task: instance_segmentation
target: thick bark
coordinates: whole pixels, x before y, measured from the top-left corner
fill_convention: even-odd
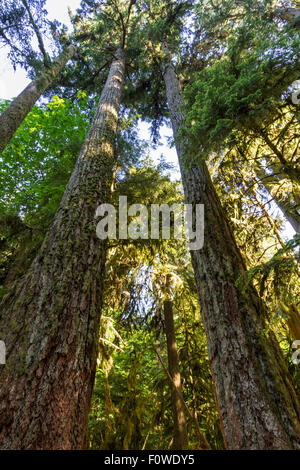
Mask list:
[[[207,336],[208,350],[217,401],[225,443],[229,449],[300,449],[300,407],[297,395],[278,346],[273,336],[267,337],[264,328],[265,310],[253,286],[244,293],[236,286],[236,281],[245,271],[245,265],[223,211],[205,163],[194,164],[189,168],[185,161],[184,149],[178,138],[178,131],[184,120],[182,109],[183,101],[181,95],[179,82],[171,62],[167,60],[163,71],[171,119],[182,176],[186,202],[192,204],[205,204],[204,249],[191,251],[192,262],[194,270],[203,321]],[[163,50],[168,54],[166,45]]]
[[[174,430],[173,449],[180,450],[188,449],[187,448],[188,443],[186,423],[184,409],[182,402],[180,399],[180,394],[182,394],[181,379],[177,349],[176,344],[172,304],[171,300],[164,300],[164,313],[166,332],[168,356],[168,364],[170,375],[172,378],[176,390],[171,385],[171,396],[173,416],[174,426]]]
[[[97,238],[95,212],[100,204],[109,202],[114,160],[114,147],[120,103],[124,84],[125,64],[124,50],[119,49],[113,62],[93,121],[53,223],[43,244],[27,275],[18,281],[13,291],[4,298],[0,306],[0,338],[5,341],[7,349],[7,363],[0,371],[0,448],[5,449],[79,449],[84,447],[86,442],[87,421],[96,365],[99,323],[102,297],[102,286],[105,266],[106,244]]]
[[[3,152],[13,136],[36,102],[50,85],[51,85],[57,76],[63,69],[68,60],[75,54],[75,47],[71,45],[50,65],[19,94],[4,111],[0,116],[0,154]]]

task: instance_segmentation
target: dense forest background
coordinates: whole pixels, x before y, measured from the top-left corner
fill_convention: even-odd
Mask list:
[[[15,69],[23,68],[32,82],[16,100],[0,100],[0,337],[7,346],[7,364],[0,366],[0,448],[19,449],[87,448],[94,449],[300,449],[300,369],[293,357],[295,340],[300,340],[299,287],[299,106],[298,101],[300,4],[281,0],[235,1],[161,1],[83,0],[77,12],[70,12],[71,28],[48,18],[46,0],[0,0],[0,41]],[[95,210],[103,202],[118,206],[119,196],[126,195],[130,204],[204,203],[205,217],[204,249],[189,253],[187,240],[170,239],[144,240],[121,239],[101,241],[96,238]],[[163,125],[174,133],[168,144],[177,151],[182,179],[166,159],[150,157],[159,151]],[[143,139],[140,132],[146,122],[151,128],[150,139]]]

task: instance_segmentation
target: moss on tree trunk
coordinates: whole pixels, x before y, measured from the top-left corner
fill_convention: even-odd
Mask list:
[[[5,341],[7,352],[7,365],[0,368],[0,448],[5,449],[82,449],[86,444],[88,415],[94,379],[98,349],[98,334],[102,297],[102,290],[106,252],[106,243],[97,238],[95,212],[100,204],[109,202],[114,162],[114,146],[125,71],[125,57],[123,49],[119,49],[113,62],[93,121],[53,223],[36,258],[26,276],[17,282],[14,288],[3,300],[0,306],[0,338]]]
[[[245,294],[236,287],[236,280],[247,270],[213,185],[205,161],[188,167],[185,161],[184,149],[178,138],[178,131],[184,120],[180,87],[174,68],[168,58],[168,50],[166,44],[162,47],[167,56],[163,69],[168,103],[180,166],[186,202],[192,204],[204,204],[205,215],[204,242],[204,249],[191,251],[192,262],[194,270],[202,318],[207,336],[208,349],[216,397],[225,443],[229,449],[300,449],[300,405],[290,376],[275,338],[265,332],[265,308],[256,291],[251,285]]]

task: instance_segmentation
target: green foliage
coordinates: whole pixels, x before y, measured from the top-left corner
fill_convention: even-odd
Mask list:
[[[45,8],[46,0],[0,0],[0,44],[7,46],[8,57],[11,61],[14,68],[20,65],[34,75],[44,67],[49,65],[51,56],[53,52],[56,54],[60,47],[57,40],[59,36],[63,35],[65,28],[57,21],[50,21]],[[50,44],[50,49],[47,53],[44,42],[45,37],[47,37],[47,43]],[[33,46],[37,41],[37,48]]]
[[[75,105],[56,96],[44,107],[35,107],[18,130],[7,149],[2,154],[0,158],[0,214],[10,213],[23,215],[25,220],[30,226],[47,228],[55,213],[63,194],[89,125],[89,117],[85,112],[87,99],[84,94],[78,92],[79,102]]]
[[[149,431],[154,434],[147,439],[147,445],[152,447],[153,443],[161,437],[153,427],[156,427],[156,419],[160,422],[161,416],[166,410],[160,410],[165,404],[161,395],[161,381],[166,382],[163,373],[157,367],[154,354],[150,347],[153,337],[146,331],[125,331],[121,329],[121,335],[125,342],[124,352],[117,351],[113,352],[114,365],[109,373],[108,378],[109,385],[104,387],[107,372],[102,368],[98,368],[90,417],[90,444],[92,448],[113,449],[142,449]]]
[[[244,254],[248,271],[238,287],[245,289],[252,280],[271,311],[268,326],[276,331],[293,377],[299,381],[299,374],[290,362],[291,343],[282,312],[296,301],[299,288],[297,283],[296,246],[299,237],[285,244],[281,237],[282,218],[269,216],[266,198],[275,193],[297,213],[297,187],[289,169],[295,169],[299,132],[294,106],[288,102],[287,86],[298,76],[299,32],[290,24],[288,29],[277,15],[282,3],[265,0],[185,2],[85,0],[72,18],[74,29],[72,40],[81,46],[59,79],[48,103],[34,107],[0,158],[0,295],[11,287],[15,279],[23,275],[29,267],[57,210],[94,113],[94,105],[105,80],[116,49],[121,45],[126,48],[128,70],[116,144],[112,202],[117,205],[119,195],[126,195],[130,204],[141,202],[147,205],[183,203],[182,184],[171,180],[168,165],[163,161],[154,165],[149,156],[150,146],[138,136],[139,118],[152,122],[153,136],[158,139],[159,126],[168,116],[161,72],[165,60],[160,44],[166,37],[183,85],[186,102],[186,125],[182,132],[189,161],[201,157],[206,158],[214,182],[239,246]],[[91,449],[170,449],[173,433],[170,386],[167,376],[155,357],[153,344],[167,364],[163,302],[167,295],[172,301],[184,398],[214,450],[224,448],[214,396],[204,331],[201,321],[192,267],[185,240],[110,241],[104,286],[105,296],[100,331],[98,364],[89,422],[89,444]],[[30,43],[33,33],[27,17],[21,23],[20,1],[0,13],[0,24],[18,20],[17,40],[27,37],[24,44],[27,66],[41,67],[41,54],[32,52]],[[199,443],[193,423],[188,420],[190,449],[199,449]],[[274,183],[273,191],[269,192],[257,175],[263,169]],[[43,6],[44,1],[33,1],[31,7]],[[66,33],[60,40],[64,44],[68,39]],[[15,31],[10,29],[11,39],[15,38]],[[167,278],[172,280],[167,290]],[[12,57],[17,64],[19,55]],[[20,25],[26,26],[23,34]]]
[[[252,280],[259,277],[259,288],[261,297],[266,293],[267,301],[269,296],[273,297],[283,303],[290,304],[299,296],[299,288],[298,283],[299,273],[297,263],[299,260],[299,254],[297,250],[300,243],[300,237],[296,235],[293,239],[289,241],[279,250],[265,263],[256,266],[247,273],[246,279],[240,279],[239,282],[243,287],[243,289],[247,289]],[[284,311],[280,308],[282,317],[286,316]],[[288,280],[287,284],[281,282],[285,278],[289,279]],[[267,283],[268,279],[270,281],[268,286]],[[277,311],[276,316],[280,313]]]
[[[289,85],[297,78],[299,69],[298,54],[300,42],[299,33],[294,31],[289,34],[284,30],[276,33],[269,28],[263,31],[258,31],[254,23],[252,32],[249,25],[238,28],[237,37],[231,37],[228,41],[226,54],[209,67],[200,72],[196,73],[194,82],[185,89],[185,98],[187,102],[186,125],[183,135],[188,137],[199,153],[205,156],[208,151],[216,151],[239,140],[237,131],[244,129],[257,129],[271,121]]]
[[[109,311],[115,318],[114,329],[118,325],[118,336],[114,333],[110,335],[111,345],[107,340],[107,330],[101,328],[100,341],[101,354],[97,373],[89,424],[91,448],[110,449],[169,449],[173,434],[170,385],[163,369],[157,361],[152,344],[158,349],[167,365],[166,344],[163,320],[160,316],[161,298],[156,296],[156,308],[152,315],[146,315],[143,322],[134,327],[128,320],[124,323],[122,310],[127,308],[125,303],[117,312]],[[191,265],[181,267],[186,275],[175,295],[174,301],[177,339],[185,400],[190,408],[194,411],[209,441],[214,448],[223,448],[223,444],[213,394],[211,378],[208,363],[205,334],[201,326]],[[190,449],[199,447],[197,434],[192,423],[188,422]],[[149,307],[144,296],[143,308],[145,313]],[[127,285],[128,290],[133,297],[133,290]],[[144,295],[151,296],[150,291],[144,291]],[[104,317],[104,324],[107,325],[107,317]],[[132,278],[128,278],[128,283],[132,282]]]
[[[84,93],[79,92],[77,105],[56,96],[44,107],[34,107],[16,133],[9,145],[0,157],[0,218],[1,222],[0,237],[0,285],[8,286],[17,278],[23,275],[29,267],[42,242],[46,232],[53,219],[61,200],[89,125],[89,116],[86,112],[87,98]]]

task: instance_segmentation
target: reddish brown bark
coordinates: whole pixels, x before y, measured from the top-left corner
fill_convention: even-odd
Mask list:
[[[200,160],[198,164],[189,165],[185,159],[184,148],[178,137],[178,131],[184,120],[180,87],[174,68],[168,58],[168,50],[165,44],[166,61],[163,70],[168,103],[181,171],[186,202],[192,204],[205,204],[204,249],[191,251],[192,262],[194,270],[202,317],[207,337],[208,349],[216,396],[226,446],[231,449],[300,449],[300,405],[290,376],[277,343],[273,336],[266,333],[264,320],[266,316],[265,308],[254,288],[250,286],[247,292],[243,293],[236,285],[236,281],[246,270],[244,262],[222,208],[205,163]]]
[[[0,448],[5,449],[80,449],[86,446],[87,422],[98,351],[98,334],[102,296],[102,285],[105,265],[106,243],[97,238],[95,212],[100,204],[109,202],[114,162],[114,147],[120,103],[124,84],[125,62],[124,50],[119,49],[113,62],[93,121],[53,223],[43,244],[27,275],[16,283],[15,287],[3,300],[0,306],[0,338],[5,341],[7,349],[7,364],[0,369]]]

